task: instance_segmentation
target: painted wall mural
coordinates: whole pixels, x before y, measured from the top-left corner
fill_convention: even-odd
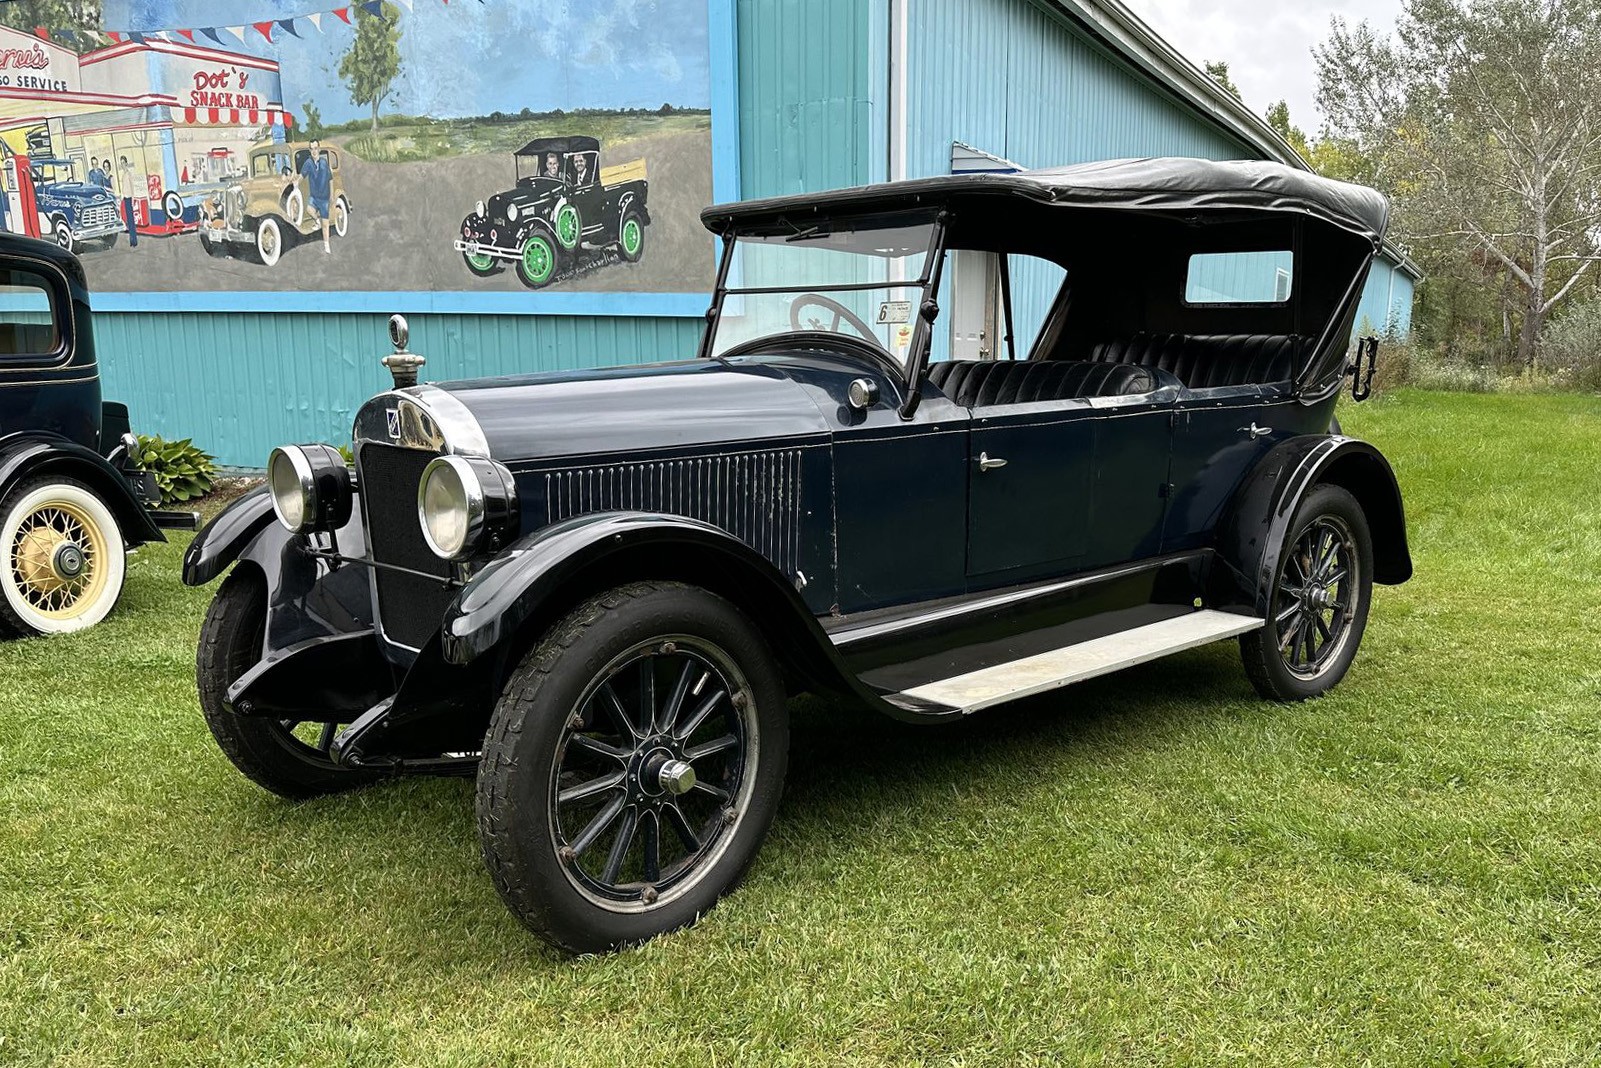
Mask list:
[[[102,292],[286,291],[704,293],[714,275],[713,242],[698,223],[699,210],[713,199],[712,52],[707,0],[370,0],[333,6],[338,0],[23,0],[0,8],[0,228],[56,241],[82,254],[93,285]]]

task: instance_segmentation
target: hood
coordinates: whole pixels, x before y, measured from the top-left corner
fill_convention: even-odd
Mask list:
[[[487,202],[488,215],[493,219],[504,219],[507,206],[515,203],[520,209],[553,199],[562,192],[563,186],[558,182],[546,179],[533,179],[531,183],[493,196]]]
[[[554,372],[425,385],[380,395],[363,407],[356,420],[356,437],[382,441],[413,432],[413,425],[434,426],[452,450],[484,453],[508,465],[560,457],[682,449],[729,443],[747,446],[758,441],[828,436],[829,424],[806,390],[780,371],[764,363],[696,360],[630,367]]]
[[[80,182],[46,183],[38,187],[39,192],[77,203],[112,202],[112,197],[106,190],[100,187]]]

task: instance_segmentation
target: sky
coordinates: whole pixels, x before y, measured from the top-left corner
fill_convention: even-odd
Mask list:
[[[1287,3],[1270,0],[1125,0],[1128,6],[1170,44],[1199,66],[1211,61],[1226,61],[1247,105],[1259,114],[1279,99],[1287,100],[1293,122],[1314,137],[1323,123],[1316,106],[1317,80],[1311,49],[1328,37],[1330,17],[1337,14],[1353,24],[1365,19],[1386,34],[1392,31],[1401,0],[1291,0]]]
[[[400,12],[402,74],[384,110],[441,117],[468,117],[503,111],[662,106],[705,108],[711,106],[706,0],[520,0],[516,3],[467,1],[413,0],[414,10]],[[321,31],[297,22],[300,41],[275,30],[276,50],[250,28],[245,46],[223,31],[227,49],[276,58],[283,64],[284,104],[298,115],[305,100],[315,102],[325,123],[336,123],[360,117],[366,110],[353,104],[336,68],[355,31],[325,14]],[[329,10],[354,0],[104,0],[105,29],[160,29],[239,25]]]

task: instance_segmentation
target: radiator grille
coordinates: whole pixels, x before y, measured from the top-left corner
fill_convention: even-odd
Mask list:
[[[399,566],[443,578],[451,576],[450,566],[426,547],[417,513],[417,491],[423,470],[436,454],[379,443],[362,443],[359,453],[360,496],[365,517],[369,549],[375,562]],[[425,578],[380,568],[374,570],[379,616],[384,633],[392,642],[415,649],[421,648],[439,629],[444,611],[455,597],[455,590]]]
[[[81,214],[81,224],[84,229],[97,228],[110,225],[116,225],[120,222],[118,212],[114,205],[100,205],[86,208]]]
[[[645,463],[595,466],[550,473],[545,476],[547,522],[552,522],[597,511],[622,510],[653,511],[686,516],[720,527],[749,545],[789,575],[798,569],[799,518],[802,514],[801,451],[789,449]]]

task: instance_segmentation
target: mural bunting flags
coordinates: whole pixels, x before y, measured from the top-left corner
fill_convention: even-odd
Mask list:
[[[106,39],[115,44],[130,43],[141,44],[151,40],[170,41],[175,33],[193,44],[197,33],[219,44],[224,44],[218,30],[226,31],[244,44],[248,29],[254,29],[269,43],[273,41],[273,33],[276,28],[299,39],[298,22],[307,22],[320,33],[324,15],[332,14],[347,25],[353,25],[352,8],[360,8],[370,15],[382,17],[384,0],[358,0],[352,4],[283,18],[251,23],[247,26],[175,27],[158,30],[86,30],[57,29],[41,26],[33,28],[34,35],[45,41],[57,36],[75,45],[81,40],[95,45]],[[416,0],[394,0],[399,7],[412,12]],[[441,0],[447,7],[451,0]],[[477,0],[482,5],[488,0]]]

